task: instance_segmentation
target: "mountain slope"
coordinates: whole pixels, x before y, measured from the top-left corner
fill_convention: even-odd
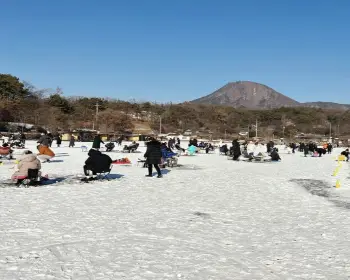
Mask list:
[[[302,106],[309,107],[325,109],[330,109],[345,110],[349,110],[350,108],[350,104],[342,104],[330,102],[305,102],[307,103],[302,103]]]
[[[240,82],[229,83],[223,87],[219,89],[213,93],[198,99],[191,102],[201,104],[226,105],[236,107],[242,107],[254,109],[262,109],[284,107],[300,106],[300,103],[276,91],[271,88],[261,84],[253,82],[245,81],[238,81]]]

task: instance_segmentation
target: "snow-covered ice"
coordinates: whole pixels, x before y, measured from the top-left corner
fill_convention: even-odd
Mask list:
[[[164,170],[164,179],[145,178],[146,170],[138,166],[115,166],[111,172],[118,175],[116,180],[85,184],[76,183],[68,178],[82,174],[82,166],[87,154],[76,148],[53,148],[57,156],[53,162],[43,164],[43,173],[53,177],[61,178],[57,184],[27,188],[0,188],[0,280],[21,279],[25,280],[52,279],[70,279],[74,280],[101,279],[285,279],[350,279],[350,191],[348,163],[344,163],[338,175],[342,188],[334,188],[336,178],[331,176],[337,165],[334,157],[340,150],[320,158],[304,158],[300,153],[282,155],[282,163],[250,163],[228,161],[226,157],[215,154],[180,157],[181,167]],[[13,173],[12,165],[0,165],[0,176],[3,181]],[[133,162],[143,155],[139,153],[130,155]],[[113,159],[130,154],[111,153]],[[34,150],[35,142],[28,145]]]

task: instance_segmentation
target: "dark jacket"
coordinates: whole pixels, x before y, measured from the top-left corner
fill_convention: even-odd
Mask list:
[[[94,137],[92,148],[96,149],[100,149],[101,142],[103,145],[104,143],[101,138],[101,136],[97,135]]]
[[[50,138],[46,135],[42,135],[38,141],[37,143],[38,143],[44,146],[48,146],[46,147],[50,146]]]
[[[273,161],[277,161],[281,160],[281,159],[278,153],[275,149],[273,149],[270,155],[271,156],[271,160]]]
[[[321,148],[317,148],[316,150],[319,155],[319,157],[320,157],[325,154],[327,153],[326,149]]]
[[[149,164],[159,164],[161,163],[162,153],[161,147],[161,143],[155,140],[153,140],[147,143],[147,149],[145,155],[144,153],[144,157],[146,158],[146,163]]]
[[[60,145],[62,142],[62,140],[60,136],[58,136],[56,137],[57,145]]]
[[[112,142],[110,142],[105,145],[105,146],[107,150],[107,151],[111,151],[115,148],[115,144]]]
[[[233,155],[235,159],[239,159],[238,158],[241,154],[240,145],[238,141],[236,140],[235,139],[232,143]]]
[[[47,136],[48,137],[50,142],[54,141],[53,140],[53,135],[50,133],[48,133]]]
[[[109,171],[112,162],[111,158],[107,155],[103,154],[99,151],[92,149],[88,152],[89,157],[85,162],[85,164],[88,170],[91,170],[97,173],[108,171]]]

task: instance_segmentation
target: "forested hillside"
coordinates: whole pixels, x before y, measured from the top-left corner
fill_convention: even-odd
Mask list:
[[[267,136],[271,135],[282,136],[284,131],[285,136],[292,136],[297,132],[324,134],[328,134],[332,123],[333,135],[346,134],[350,128],[350,110],[328,110],[317,108],[294,107],[259,110],[237,109],[225,106],[196,104],[192,103],[174,104],[156,104],[147,102],[141,103],[134,101],[123,101],[114,99],[67,97],[59,87],[55,90],[39,89],[29,83],[23,82],[18,78],[7,74],[0,74],[0,127],[6,127],[6,122],[16,122],[29,123],[49,129],[53,132],[59,129],[67,131],[79,128],[93,128],[98,129],[102,125],[111,126],[116,133],[132,132],[135,121],[148,123],[155,132],[159,131],[160,117],[162,121],[162,132],[182,132],[187,129],[207,131],[211,131],[213,135],[218,137],[224,134],[233,135],[246,130],[258,121],[259,136]],[[96,119],[96,105],[98,105],[98,116]]]

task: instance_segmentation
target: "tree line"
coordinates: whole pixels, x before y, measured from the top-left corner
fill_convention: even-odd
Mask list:
[[[169,103],[161,104],[147,102],[125,101],[114,99],[78,97],[66,97],[60,87],[54,90],[40,89],[9,74],[0,74],[0,128],[9,122],[15,122],[28,123],[43,127],[53,132],[60,130],[69,131],[79,128],[94,128],[98,130],[102,125],[109,127],[116,133],[121,134],[133,131],[135,121],[148,123],[155,132],[159,131],[160,117],[162,121],[162,133],[181,132],[187,130],[212,132],[214,136],[221,137],[225,134],[234,135],[242,131],[250,130],[251,136],[255,135],[255,123],[258,123],[258,136],[265,137],[290,137],[298,133],[308,133],[328,135],[332,124],[333,135],[345,135],[350,128],[350,111],[330,110],[303,107],[291,108],[285,107],[276,109],[260,110],[250,110],[242,108],[234,108],[227,106],[217,106],[188,103],[176,104]],[[96,104],[98,104],[98,115],[96,115]]]

